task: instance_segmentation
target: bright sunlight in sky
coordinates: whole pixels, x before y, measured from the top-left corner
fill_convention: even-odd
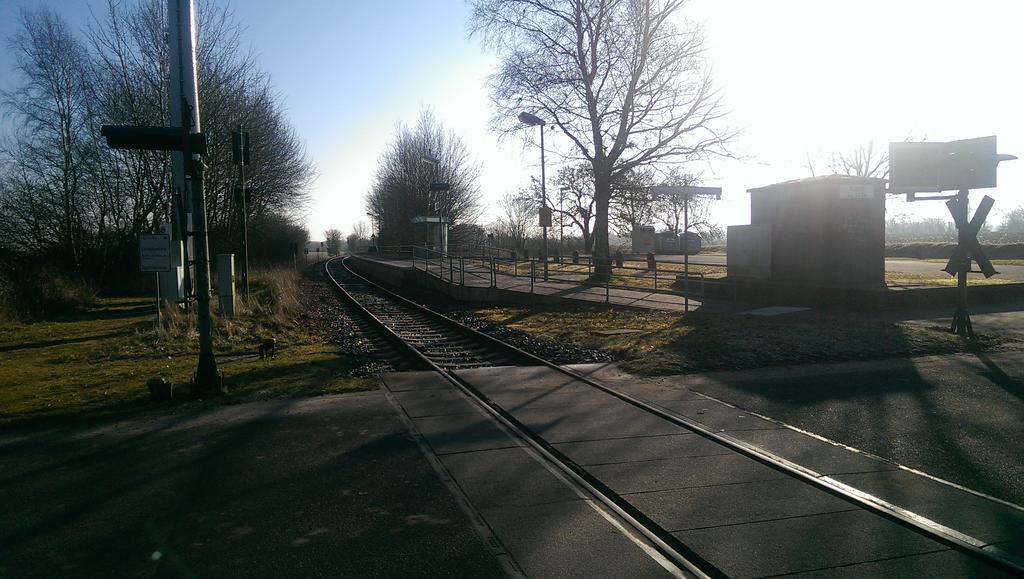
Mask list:
[[[703,175],[704,184],[725,188],[715,214],[723,225],[748,223],[749,188],[810,175],[809,161],[821,175],[832,151],[849,151],[872,140],[880,148],[909,137],[941,141],[997,134],[1000,152],[1024,156],[1024,82],[1019,71],[1024,60],[1024,44],[1019,31],[1024,18],[1024,3],[1013,0],[828,0],[692,0],[684,12],[688,20],[704,25],[708,65],[731,113],[726,123],[743,131],[731,148],[736,157],[691,167]],[[231,4],[235,17],[247,27],[246,37],[287,104],[290,118],[319,171],[306,221],[313,239],[320,239],[325,228],[340,227],[347,235],[356,221],[367,221],[363,200],[379,157],[393,136],[396,122],[413,123],[424,106],[464,139],[482,167],[480,184],[489,222],[498,197],[528,183],[531,175],[539,175],[539,151],[512,137],[501,144],[487,126],[491,111],[485,80],[498,61],[467,34],[468,5],[461,0],[397,0],[365,1],[293,0],[286,3],[250,0]],[[998,224],[1001,213],[1024,203],[1024,160],[1000,165],[998,189],[984,191],[997,199],[991,222]],[[938,202],[907,204],[891,198],[888,213],[946,217],[946,209]],[[103,5],[95,0],[85,3],[49,2],[76,26],[88,20],[88,8]],[[0,34],[10,35],[16,7],[44,0],[0,0]],[[9,87],[10,57],[0,56],[1,86]],[[551,132],[549,147],[566,148],[565,138]]]

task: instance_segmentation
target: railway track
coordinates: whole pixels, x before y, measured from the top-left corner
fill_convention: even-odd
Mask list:
[[[391,340],[397,350],[406,352],[421,368],[435,370],[454,386],[474,400],[581,488],[622,519],[648,541],[685,576],[708,577],[727,576],[714,562],[706,560],[604,483],[518,420],[515,416],[491,400],[459,374],[459,370],[495,366],[545,366],[708,439],[736,453],[902,526],[1004,573],[1024,576],[1024,566],[1018,558],[953,529],[941,525],[778,457],[740,440],[616,390],[585,376],[547,361],[457,322],[367,280],[348,268],[342,258],[326,262],[325,270],[343,297],[355,306]],[[330,270],[333,262],[341,265],[337,276]]]

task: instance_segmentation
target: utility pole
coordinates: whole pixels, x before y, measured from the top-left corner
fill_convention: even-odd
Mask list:
[[[212,324],[210,299],[209,255],[204,187],[204,161],[193,151],[187,148],[180,153],[172,153],[173,174],[176,187],[181,183],[180,192],[191,197],[192,219],[192,244],[194,248],[195,284],[200,352],[192,389],[193,396],[222,393],[223,387],[213,351]],[[183,132],[194,134],[201,132],[195,57],[196,32],[193,0],[168,0],[168,26],[169,30],[171,127],[181,127]],[[188,208],[188,203],[183,201],[180,206]]]

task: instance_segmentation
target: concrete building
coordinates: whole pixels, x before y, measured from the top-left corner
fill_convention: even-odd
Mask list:
[[[794,283],[809,286],[836,288],[884,288],[884,259],[885,179],[833,175],[784,182],[751,189],[751,224],[746,226],[729,226],[728,231],[728,269],[730,278]]]

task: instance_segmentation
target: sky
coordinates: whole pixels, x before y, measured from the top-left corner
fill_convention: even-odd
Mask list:
[[[1024,18],[1024,3],[1013,0],[900,0],[691,0],[682,13],[688,22],[703,26],[707,64],[730,112],[724,123],[741,134],[730,147],[734,157],[692,167],[703,175],[704,184],[724,188],[713,214],[721,225],[749,223],[749,188],[809,176],[808,161],[822,174],[832,151],[849,151],[872,140],[877,148],[908,138],[942,141],[997,134],[1000,152],[1024,156],[1024,82],[1020,73],[1024,60],[1024,42],[1017,31]],[[356,221],[366,221],[364,202],[379,157],[392,139],[398,122],[413,124],[422,108],[431,108],[437,118],[463,138],[482,170],[480,182],[487,223],[496,213],[497,199],[539,175],[539,150],[514,137],[501,142],[488,128],[492,108],[485,79],[499,61],[468,36],[469,5],[462,0],[291,0],[286,3],[255,0],[231,2],[235,17],[246,26],[244,41],[253,48],[285,102],[288,115],[318,172],[305,218],[314,240],[332,226],[349,233]],[[1001,213],[1024,204],[1024,160],[1000,165],[999,187],[981,192],[997,199],[990,222],[998,223]],[[77,26],[86,21],[95,0],[0,0],[0,36],[10,35],[17,6],[49,3]],[[947,217],[945,206],[936,202],[905,203],[894,197],[888,203],[888,214],[915,217]],[[8,53],[0,51],[0,89],[14,82]],[[551,133],[549,147],[566,147],[565,137]],[[556,173],[549,156],[548,176]]]

